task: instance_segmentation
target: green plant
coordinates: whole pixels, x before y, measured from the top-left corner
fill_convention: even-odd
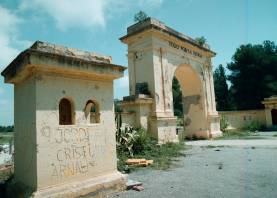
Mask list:
[[[200,45],[201,46],[203,46],[206,42],[206,38],[203,36],[195,38],[196,43]]]
[[[142,11],[140,11],[134,15],[134,22],[140,22],[144,20],[148,17],[146,13]]]
[[[147,134],[146,130],[142,128],[141,128],[139,129],[138,129],[137,133],[133,147],[134,154],[138,154],[143,152],[143,151],[149,147],[149,144],[151,144],[151,139]]]
[[[226,132],[227,127],[228,129],[229,124],[227,118],[224,116],[223,115],[220,119],[220,128],[222,132]]]
[[[177,126],[182,126],[183,128],[184,124],[184,118],[182,117],[178,117],[177,120]]]
[[[116,139],[117,147],[124,152],[126,151],[131,156],[133,156],[134,152],[133,149],[137,136],[138,138],[138,133],[133,127],[129,125],[124,125],[126,126],[122,126],[118,128],[117,127],[116,135]]]
[[[250,131],[252,132],[260,130],[262,127],[262,125],[258,122],[260,121],[255,120],[251,122],[246,128]]]
[[[141,83],[136,83],[136,94],[141,94],[150,95],[150,92],[148,87],[148,83],[147,82],[143,82]]]

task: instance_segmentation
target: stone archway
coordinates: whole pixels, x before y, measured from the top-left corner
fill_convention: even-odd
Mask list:
[[[218,114],[216,110],[213,81],[211,58],[215,56],[215,53],[209,49],[207,45],[202,46],[192,39],[168,27],[163,23],[155,19],[149,18],[132,26],[127,29],[127,35],[120,40],[128,45],[128,64],[130,97],[126,97],[122,102],[123,106],[128,107],[128,111],[132,110],[136,115],[138,122],[141,122],[141,117],[147,117],[147,124],[137,122],[137,126],[147,126],[147,130],[162,143],[169,141],[178,141],[176,134],[176,118],[174,114],[172,92],[172,80],[175,74],[181,85],[184,96],[184,110],[187,135],[192,135],[201,136],[207,138],[216,137],[222,134],[220,130]],[[142,96],[136,89],[137,85],[142,83],[147,84],[149,96]],[[141,101],[147,99],[152,101],[151,106],[148,106],[148,110],[143,109]]]
[[[207,128],[206,118],[206,113],[203,107],[205,106],[204,101],[205,103],[204,97],[205,97],[203,84],[200,79],[198,74],[191,66],[187,65],[180,65],[175,71],[175,75],[178,80],[180,84],[183,96],[182,96],[184,124],[186,136],[190,136],[195,135],[199,137],[209,137],[208,131],[203,129]]]

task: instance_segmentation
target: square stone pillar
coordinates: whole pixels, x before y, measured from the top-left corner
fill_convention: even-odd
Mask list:
[[[33,46],[19,54],[2,73],[6,83],[14,83],[15,89],[15,181],[29,187],[33,190],[33,197],[75,197],[93,193],[92,196],[102,196],[110,192],[125,189],[124,177],[117,170],[114,112],[113,108],[113,80],[123,76],[124,67],[112,64],[110,57],[95,54],[42,42],[36,42]]]
[[[263,103],[261,104],[264,104],[265,108],[266,127],[269,128],[271,128],[277,125],[277,123],[273,123],[274,120],[277,120],[277,118],[275,117],[273,118],[272,116],[277,116],[272,112],[277,111],[277,96],[272,96],[268,98],[263,99],[265,100],[261,102]]]

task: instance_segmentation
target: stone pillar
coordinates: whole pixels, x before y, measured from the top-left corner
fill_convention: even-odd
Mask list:
[[[268,128],[272,127],[272,116],[271,111],[272,109],[268,107],[266,107],[265,109],[265,113],[266,125],[267,129]]]
[[[261,104],[264,104],[265,108],[266,126],[269,128],[273,127],[272,118],[272,112],[271,114],[272,109],[277,109],[277,96],[272,96],[268,98],[263,99],[265,100],[261,102],[263,103]]]
[[[222,132],[220,130],[220,117],[217,111],[216,110],[215,95],[214,84],[212,68],[212,65],[211,65],[208,67],[209,81],[210,94],[211,100],[211,110],[209,113],[210,137],[212,138],[222,136]]]
[[[15,101],[15,181],[29,187],[34,191],[31,197],[78,197],[92,193],[91,197],[99,197],[125,188],[125,179],[121,173],[117,171],[117,166],[115,132],[115,127],[113,107],[113,80],[123,76],[124,67],[111,64],[111,58],[61,46],[42,42],[37,42],[29,48],[17,56],[2,73],[6,83],[11,83],[15,85],[14,93]]]

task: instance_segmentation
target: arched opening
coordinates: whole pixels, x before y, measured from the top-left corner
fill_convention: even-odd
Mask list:
[[[174,116],[178,117],[177,118],[177,126],[182,127],[183,127],[183,109],[182,96],[183,96],[181,87],[177,78],[174,76],[172,83],[172,88],[173,104]]]
[[[87,101],[87,102],[84,110],[86,119],[88,119],[89,117],[89,121],[91,124],[96,123],[100,123],[100,118],[99,105],[94,101],[91,100]]]
[[[59,124],[62,125],[72,125],[74,122],[74,118],[73,120],[74,114],[74,109],[72,103],[69,99],[65,98],[62,98],[59,103]]]
[[[202,137],[206,137],[207,124],[206,122],[204,106],[203,101],[203,90],[202,83],[200,79],[199,74],[189,65],[180,65],[175,71],[174,75],[178,81],[180,85],[180,87],[182,94],[183,120],[183,124],[186,136],[190,137],[195,136]]]
[[[277,109],[272,109],[271,111],[272,121],[272,125],[277,125]]]

